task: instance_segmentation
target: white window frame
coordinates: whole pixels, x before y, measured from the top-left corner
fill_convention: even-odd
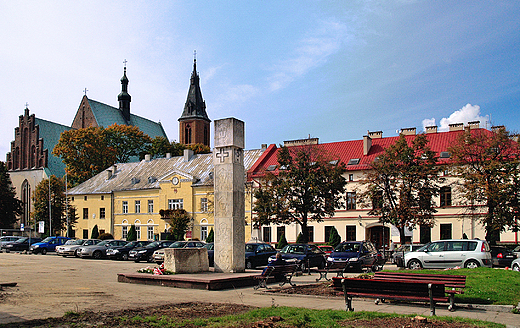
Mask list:
[[[152,200],[148,200],[148,213],[153,213],[154,209],[154,201]]]
[[[135,213],[141,213],[141,205],[140,200],[136,200],[135,203]]]
[[[122,212],[123,214],[127,214],[128,212],[128,201],[122,201]]]
[[[183,209],[183,199],[168,199],[168,209],[172,210],[175,209]]]

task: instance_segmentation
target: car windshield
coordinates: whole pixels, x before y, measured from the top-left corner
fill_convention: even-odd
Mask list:
[[[100,246],[104,246],[110,243],[110,241],[106,240],[101,242],[100,242],[97,244],[95,245]]]
[[[256,245],[246,244],[245,247],[245,251],[248,252],[255,252],[257,246]]]
[[[23,243],[29,240],[29,238],[25,238],[27,237],[19,239],[16,241],[14,242],[16,243]]]
[[[127,243],[123,246],[126,247],[132,247],[137,244],[137,241],[132,241]]]
[[[281,251],[281,253],[300,254],[305,254],[305,246],[303,245],[286,245]]]
[[[54,237],[48,237],[43,240],[42,239],[42,243],[47,243],[54,239]]]
[[[212,243],[210,243],[203,246],[209,250],[213,250],[214,248],[214,244]]]
[[[149,248],[152,248],[156,247],[160,245],[160,242],[156,241],[157,242],[153,242],[143,247]]]
[[[336,247],[335,252],[359,252],[361,244],[359,243],[343,243],[341,244],[340,244]]]
[[[186,242],[178,241],[173,243],[168,247],[171,248],[183,248],[186,244]]]
[[[84,242],[84,240],[80,239],[76,240],[69,240],[64,244],[67,245],[82,245]]]

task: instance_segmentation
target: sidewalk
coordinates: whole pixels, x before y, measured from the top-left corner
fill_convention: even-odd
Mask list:
[[[170,303],[189,302],[193,301],[243,304],[260,307],[281,306],[303,307],[313,309],[330,309],[345,310],[345,303],[342,297],[327,298],[297,295],[270,294],[255,290],[251,287],[214,291],[153,286],[117,282],[117,273],[135,272],[149,264],[143,263],[102,260],[94,260],[74,258],[64,258],[54,255],[29,255],[0,253],[0,282],[18,282],[17,287],[11,287],[3,291],[10,294],[5,299],[0,298],[0,324],[24,320],[62,316],[68,311],[112,311],[130,308],[153,306]],[[454,312],[450,312],[440,304],[437,308],[437,316],[454,316],[484,320],[500,323],[513,327],[520,327],[520,315],[489,309],[458,309]],[[377,305],[371,300],[354,299],[353,304],[356,311],[370,311],[429,316],[429,307],[413,304],[386,303]],[[293,277],[296,284],[315,283],[316,274]]]

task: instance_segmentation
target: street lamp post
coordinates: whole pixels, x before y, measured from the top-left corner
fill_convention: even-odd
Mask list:
[[[51,209],[51,178],[49,175],[49,185],[48,183],[49,189],[49,238],[52,234],[51,227],[52,222]]]

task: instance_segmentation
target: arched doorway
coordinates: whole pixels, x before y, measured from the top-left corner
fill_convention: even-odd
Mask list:
[[[384,244],[387,249],[389,244],[390,238],[390,228],[385,226],[384,228],[382,225],[376,225],[368,228],[368,232],[369,240],[375,245],[377,249],[382,250]]]

